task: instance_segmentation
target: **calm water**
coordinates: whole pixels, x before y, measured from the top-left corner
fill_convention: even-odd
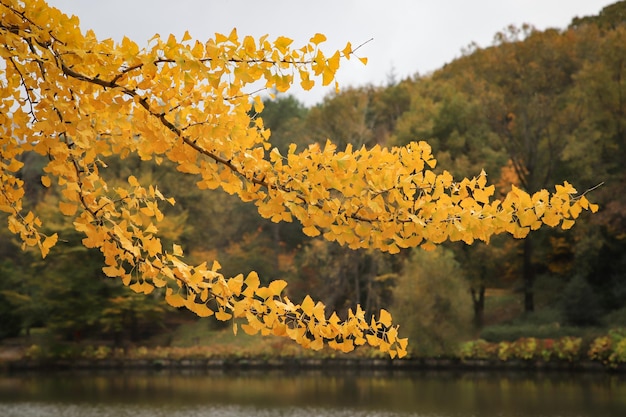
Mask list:
[[[220,372],[188,373],[161,371],[163,372],[75,373],[0,375],[0,417],[43,417],[54,416],[83,417],[143,417],[222,416],[227,417],[264,416],[306,417],[313,416],[336,417],[394,417],[405,416],[440,417],[626,417],[626,378],[622,376],[598,374],[452,373],[343,373],[311,372],[292,374],[277,372],[224,373]]]

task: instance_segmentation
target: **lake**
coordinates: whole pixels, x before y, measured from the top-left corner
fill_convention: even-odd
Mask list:
[[[415,372],[330,372],[326,371],[302,372],[257,371],[235,372],[210,371],[189,372],[149,371],[26,373],[0,375],[0,417],[45,417],[52,416],[81,417],[148,417],[217,416],[232,417],[255,416],[313,417],[398,417],[402,416],[445,417],[626,417],[626,380],[625,376],[600,373],[577,373]]]

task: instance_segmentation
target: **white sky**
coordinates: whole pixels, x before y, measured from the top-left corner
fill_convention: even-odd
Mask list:
[[[228,34],[235,26],[240,37],[247,35],[258,37],[268,33],[271,39],[281,35],[294,39],[297,46],[305,43],[317,32],[325,34],[328,39],[322,49],[330,52],[343,48],[349,40],[354,46],[374,38],[358,52],[370,60],[366,67],[354,59],[341,67],[337,79],[341,86],[370,84],[383,85],[392,71],[398,80],[417,73],[425,74],[441,67],[461,55],[461,49],[475,41],[481,47],[490,45],[495,33],[512,24],[519,26],[528,22],[540,30],[550,27],[565,28],[573,17],[596,14],[603,8],[617,0],[347,0],[318,0],[305,2],[296,0],[93,0],[47,0],[65,13],[79,16],[82,30],[94,29],[99,39],[112,38],[119,41],[125,34],[141,46],[157,32],[164,37],[171,33],[181,37],[186,29],[195,38],[206,40],[216,32]],[[312,91],[302,92],[295,88],[292,92],[307,105],[318,103],[329,90],[317,86]]]

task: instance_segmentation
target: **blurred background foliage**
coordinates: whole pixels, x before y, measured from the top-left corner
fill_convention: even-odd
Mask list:
[[[177,173],[165,162],[160,165],[141,163],[135,156],[107,161],[109,181],[124,181],[131,174],[176,197],[177,205],[165,208],[167,220],[158,226],[165,242],[180,241],[192,261],[219,260],[227,277],[256,270],[265,282],[278,278],[289,281],[288,295],[296,301],[308,294],[343,314],[358,302],[371,314],[384,306],[391,308],[406,334],[411,337],[415,355],[447,355],[458,341],[481,337],[491,341],[513,340],[519,337],[561,337],[626,325],[626,46],[626,1],[607,6],[599,15],[575,19],[568,28],[539,31],[529,26],[510,28],[495,35],[492,45],[483,49],[471,44],[462,56],[433,73],[398,80],[391,73],[387,85],[349,87],[309,109],[289,94],[266,100],[261,116],[272,133],[271,141],[284,155],[290,142],[301,148],[330,138],[341,148],[346,146],[403,145],[413,140],[428,140],[441,169],[447,169],[457,178],[476,175],[484,169],[501,194],[513,184],[531,192],[568,179],[582,192],[603,182],[589,197],[602,207],[597,215],[583,217],[571,231],[543,229],[522,242],[500,235],[487,244],[446,244],[432,253],[413,248],[393,257],[372,250],[351,251],[337,244],[303,236],[299,224],[273,223],[258,216],[254,207],[222,192],[198,191],[194,176]],[[59,196],[40,185],[42,161],[35,154],[26,154],[22,173],[30,206],[37,208],[46,226],[60,232],[60,242],[44,262],[31,252],[23,252],[6,227],[0,228],[0,338],[30,337],[31,332],[44,330],[54,340],[99,340],[116,346],[163,339],[162,335],[197,318],[164,305],[161,294],[136,295],[102,274],[100,254],[84,248],[70,222],[55,209]],[[220,327],[209,319],[208,327]]]

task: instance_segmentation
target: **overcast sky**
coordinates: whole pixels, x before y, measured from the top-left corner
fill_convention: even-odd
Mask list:
[[[317,32],[324,33],[328,38],[323,50],[342,49],[349,40],[355,46],[372,38],[359,52],[370,60],[366,67],[353,60],[340,69],[337,78],[341,86],[370,84],[383,85],[393,71],[398,80],[417,73],[425,74],[441,67],[461,54],[461,49],[474,42],[483,47],[491,44],[494,34],[512,24],[519,26],[528,22],[540,30],[550,27],[565,28],[573,17],[596,14],[604,7],[617,1],[601,0],[353,0],[320,0],[310,1],[286,0],[125,0],[90,1],[70,0],[47,0],[50,4],[69,14],[78,15],[83,30],[93,29],[99,39],[112,38],[119,41],[125,34],[142,46],[157,32],[164,37],[171,33],[181,37],[186,29],[195,38],[206,40],[216,32],[228,34],[235,26],[240,37],[246,35],[261,36],[268,33],[271,39],[280,35],[294,38],[296,45],[303,44]],[[292,91],[302,101],[308,105],[318,103],[329,90],[318,87],[309,92]]]

